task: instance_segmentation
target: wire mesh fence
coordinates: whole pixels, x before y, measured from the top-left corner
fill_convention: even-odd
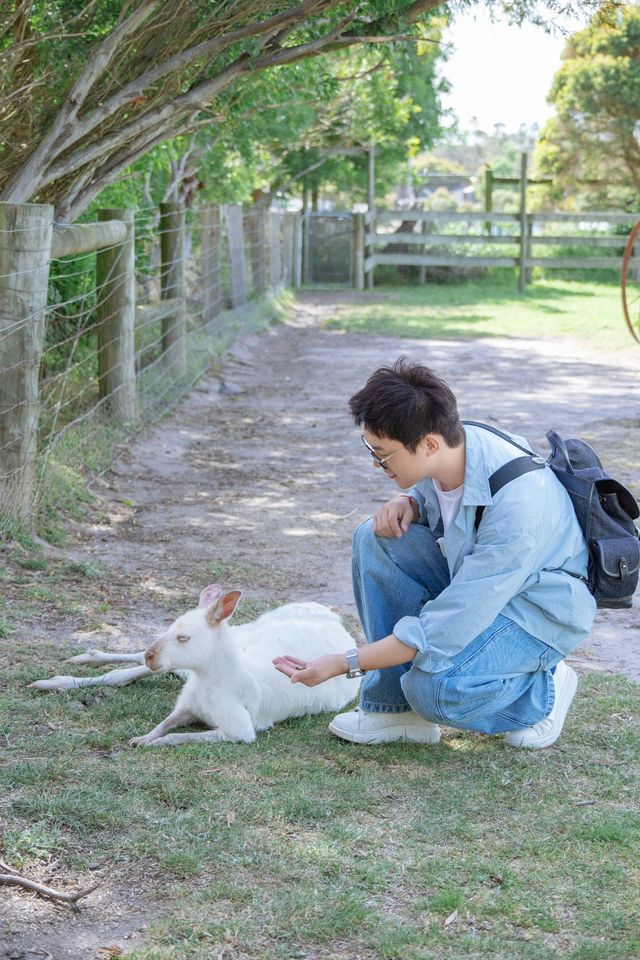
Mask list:
[[[319,213],[307,212],[302,219],[301,228],[301,235],[302,282],[312,284],[334,284],[348,286],[352,285],[354,268],[353,261],[354,246],[353,239],[353,215],[347,212],[339,213]]]
[[[85,472],[101,470],[110,463],[119,445],[138,427],[168,412],[237,336],[255,330],[274,314],[274,297],[294,280],[295,216],[256,208],[208,205],[194,211],[169,203],[155,209],[101,211],[98,225],[56,225],[48,206],[0,204],[0,537],[5,537],[21,525],[35,525],[46,531],[48,520],[62,508],[70,512],[85,496]]]

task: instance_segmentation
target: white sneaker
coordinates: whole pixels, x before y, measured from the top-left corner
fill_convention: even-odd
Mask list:
[[[554,705],[549,715],[534,725],[520,730],[507,732],[504,737],[506,741],[510,746],[533,749],[541,749],[552,745],[559,737],[562,731],[567,713],[575,695],[578,681],[575,671],[563,661],[559,661],[553,676],[555,691],[555,698]]]
[[[425,719],[413,711],[394,713],[373,713],[357,708],[351,711],[337,715],[328,726],[329,731],[342,739],[357,743],[370,744],[398,741],[407,741],[421,743],[438,743],[441,735],[439,726]]]

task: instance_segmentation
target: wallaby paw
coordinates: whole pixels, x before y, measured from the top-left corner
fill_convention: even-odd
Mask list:
[[[73,664],[98,665],[101,665],[105,656],[104,651],[93,649],[81,654],[68,658],[63,662]]]
[[[135,737],[129,740],[129,746],[132,747],[148,746],[149,744],[153,743],[153,739],[149,739],[148,734],[143,736]]]
[[[64,691],[72,689],[76,687],[76,681],[74,677],[68,676],[56,676],[52,678],[35,681],[28,685],[31,688],[44,691]]]

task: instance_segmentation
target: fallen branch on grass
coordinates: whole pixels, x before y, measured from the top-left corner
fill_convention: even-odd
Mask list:
[[[11,872],[0,874],[0,884],[14,885],[18,885],[28,889],[33,890],[43,896],[63,901],[75,905],[78,900],[86,896],[97,888],[98,883],[75,893],[65,893],[43,885],[14,873],[10,870],[12,869],[0,860],[0,869],[6,870]]]

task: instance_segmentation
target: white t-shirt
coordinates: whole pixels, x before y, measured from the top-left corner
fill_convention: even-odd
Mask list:
[[[433,483],[439,504],[445,533],[448,528],[455,518],[458,512],[463,493],[464,483],[450,491],[446,491],[441,488],[437,480],[433,479]]]

